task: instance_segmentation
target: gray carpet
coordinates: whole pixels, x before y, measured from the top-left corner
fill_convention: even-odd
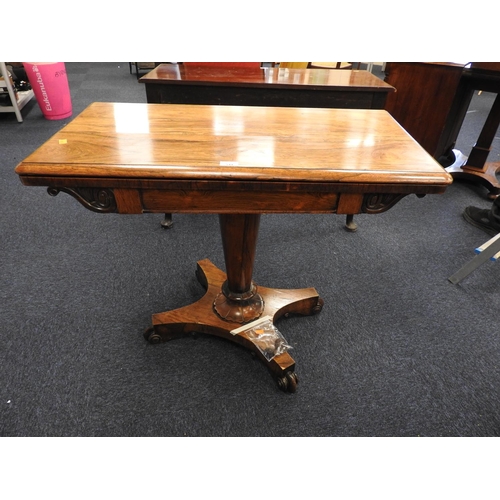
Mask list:
[[[488,262],[456,286],[446,279],[474,256],[474,248],[490,237],[465,222],[460,214],[467,205],[491,206],[482,188],[456,181],[443,196],[407,197],[384,215],[357,215],[358,233],[343,231],[344,217],[332,215],[267,215],[262,217],[254,279],[264,286],[287,288],[314,286],[326,302],[320,316],[282,319],[277,326],[293,348],[300,384],[295,395],[281,393],[265,368],[245,351],[219,339],[201,336],[151,346],[141,337],[154,313],[189,304],[204,293],[194,277],[195,261],[206,258],[223,267],[217,216],[176,214],[171,231],[160,228],[161,215],[103,215],[89,212],[64,193],[52,199],[43,188],[23,187],[14,172],[16,164],[70,120],[47,121],[34,101],[23,110],[24,123],[18,124],[14,114],[0,114],[1,298],[0,323],[0,436],[268,436],[397,436],[500,436],[500,331],[495,313],[500,303],[499,264]],[[93,101],[145,102],[145,90],[125,63],[66,63],[75,116]],[[485,93],[475,96],[457,147],[468,155],[494,96]],[[490,159],[499,161],[500,145],[496,140]]]

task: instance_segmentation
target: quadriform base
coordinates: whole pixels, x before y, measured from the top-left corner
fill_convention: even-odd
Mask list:
[[[295,392],[298,380],[295,371],[295,362],[287,351],[278,355],[269,361],[265,358],[259,349],[244,332],[234,335],[230,332],[241,326],[240,322],[224,320],[215,310],[214,303],[220,295],[222,287],[227,278],[226,274],[206,259],[197,263],[196,275],[199,282],[206,290],[205,295],[195,303],[175,310],[154,314],[152,318],[153,326],[144,333],[145,338],[151,343],[159,343],[186,336],[196,332],[221,337],[244,347],[252,352],[263,362],[277,382],[280,389],[286,392]],[[321,312],[323,301],[314,288],[294,289],[275,289],[254,285],[256,291],[260,296],[264,305],[260,316],[271,316],[274,321],[283,316],[287,316],[291,314],[306,315],[312,315]],[[238,304],[233,305],[238,308]]]

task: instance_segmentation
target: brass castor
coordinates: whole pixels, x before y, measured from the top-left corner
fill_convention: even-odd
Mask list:
[[[161,336],[156,333],[155,332],[153,327],[150,327],[145,331],[143,335],[146,340],[151,344],[157,344],[161,342]]]
[[[314,307],[312,311],[312,314],[318,314],[321,312],[324,305],[324,300],[320,297],[319,296],[317,303]]]
[[[296,390],[298,382],[298,378],[295,372],[288,371],[283,377],[278,379],[278,386],[281,390],[285,392],[294,393]]]

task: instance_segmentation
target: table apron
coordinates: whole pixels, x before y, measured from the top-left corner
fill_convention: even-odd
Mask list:
[[[249,214],[272,213],[335,213],[340,214],[379,213],[387,210],[409,193],[342,193],[332,192],[328,193],[314,192],[309,193],[279,192],[250,192],[206,191],[184,192],[175,191],[169,192],[154,190],[143,190],[139,196],[142,204],[136,204],[137,210],[129,213],[156,212],[215,213],[230,213]],[[126,206],[118,203],[118,211],[124,210]],[[118,199],[122,196],[115,191]]]
[[[342,214],[379,213],[389,209],[406,195],[413,194],[420,196],[430,193],[443,193],[447,186],[416,184],[358,184],[290,182],[234,182],[147,180],[134,180],[86,178],[69,178],[21,176],[22,184],[34,186],[47,186],[50,195],[55,195],[62,191],[73,196],[88,209],[99,212],[114,212],[126,214],[155,213],[167,212],[204,213],[334,213]]]

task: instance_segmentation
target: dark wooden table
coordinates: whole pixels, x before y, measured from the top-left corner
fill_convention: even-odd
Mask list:
[[[397,92],[387,97],[386,108],[425,150],[444,165],[454,160],[454,148],[474,92],[481,90],[496,93],[497,97],[482,129],[479,133],[477,142],[464,161],[450,165],[448,170],[454,178],[479,183],[488,189],[491,197],[496,197],[500,192],[500,184],[496,176],[500,168],[500,163],[496,162],[486,163],[493,141],[500,123],[500,63],[494,63],[408,62],[386,63],[386,81],[397,88]]]
[[[383,109],[388,94],[394,91],[394,88],[368,71],[357,70],[304,69],[272,68],[211,67],[176,64],[162,64],[138,80],[146,86],[147,103],[159,103],[268,106]]]
[[[462,74],[454,105],[448,119],[455,129],[460,129],[474,93],[479,90],[497,94],[484,125],[480,132],[476,143],[471,150],[465,164],[452,166],[447,169],[453,178],[477,183],[483,186],[488,190],[490,198],[496,198],[500,193],[500,183],[496,175],[500,172],[500,162],[487,162],[493,141],[500,125],[500,63],[472,63],[470,67],[465,69]]]
[[[226,338],[251,350],[261,359],[283,391],[294,392],[298,382],[294,361],[287,350],[268,360],[248,330],[256,321],[269,316],[272,326],[277,318],[289,314],[311,315],[321,311],[323,302],[314,288],[292,290],[268,288],[254,283],[252,278],[259,224],[262,213],[360,213],[377,214],[388,210],[407,194],[443,193],[453,179],[383,110],[354,110],[178,105],[94,103],[17,166],[15,171],[26,186],[47,186],[50,196],[63,192],[73,195],[85,208],[98,212],[128,214],[176,212],[218,213],[226,268],[225,273],[207,260],[198,261],[197,276],[207,293],[199,301],[179,309],[155,314],[145,336],[151,343],[166,341],[195,331]],[[293,272],[293,262],[287,262],[285,251],[283,272]]]

